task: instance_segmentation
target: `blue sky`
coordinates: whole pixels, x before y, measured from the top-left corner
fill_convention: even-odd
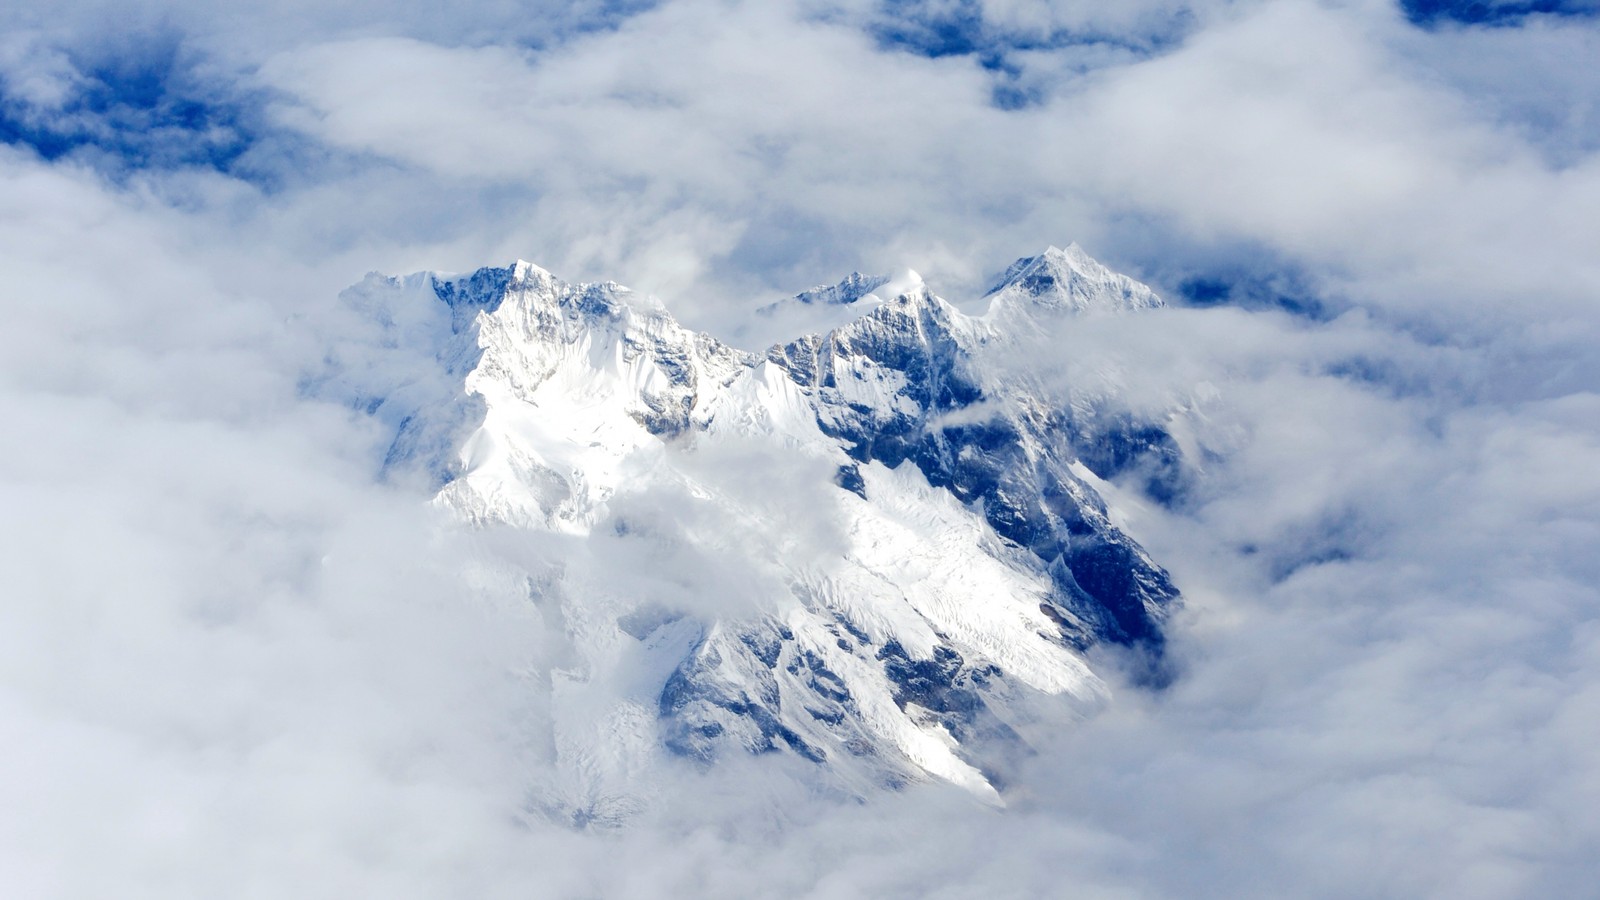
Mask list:
[[[1454,2],[1434,0],[1409,0],[1400,4],[1408,19],[1417,25],[1430,26],[1453,22],[1470,26],[1489,27],[1514,27],[1522,25],[1532,16],[1592,17],[1600,12],[1600,7],[1586,0],[1534,0],[1530,2],[1498,2],[1494,0],[1470,0],[1466,2]]]
[[[3,562],[13,599],[0,614],[0,705],[13,758],[0,782],[14,815],[0,842],[0,872],[38,896],[220,896],[247,882],[266,894],[498,895],[715,896],[1040,896],[1070,882],[1089,896],[1465,896],[1581,896],[1596,880],[1600,569],[1600,356],[1600,19],[1593,4],[1141,0],[1123,4],[837,0],[553,4],[277,3],[239,11],[174,0],[159,5],[77,2],[0,14],[0,245],[8,316],[0,367]],[[967,307],[1012,259],[1075,240],[1097,258],[1158,288],[1177,308],[1162,317],[1089,329],[1028,363],[1055,378],[1109,380],[1135,409],[1181,412],[1196,488],[1182,509],[1141,508],[1138,537],[1177,577],[1191,604],[1169,640],[1181,676],[1160,695],[1125,685],[1106,714],[1057,730],[1024,780],[1028,799],[1001,817],[931,787],[847,808],[811,796],[775,762],[661,786],[663,802],[633,830],[598,841],[528,818],[524,797],[548,786],[542,713],[522,675],[559,669],[558,636],[521,613],[524,585],[491,584],[463,563],[518,551],[438,527],[420,496],[378,482],[374,426],[299,390],[335,344],[377,339],[336,297],[370,271],[464,270],[525,257],[568,279],[613,279],[662,297],[686,323],[735,338],[762,304],[849,273],[917,268],[937,292]]]

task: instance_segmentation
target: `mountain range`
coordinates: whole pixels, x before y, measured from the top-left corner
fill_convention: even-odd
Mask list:
[[[787,754],[811,766],[820,784],[855,794],[932,778],[951,781],[996,804],[1038,718],[1087,715],[1107,701],[1107,687],[1085,659],[1094,644],[1127,646],[1160,668],[1164,623],[1180,599],[1171,578],[1124,529],[1103,495],[1112,480],[1163,504],[1183,492],[1183,455],[1166,421],[1131,414],[1112,396],[1031,376],[1028,360],[1051,350],[1050,336],[1094,317],[1156,314],[1163,302],[1150,288],[1100,265],[1075,245],[1016,261],[969,314],[932,293],[915,273],[851,276],[760,308],[768,323],[807,322],[814,328],[754,352],[682,326],[660,302],[613,283],[570,284],[527,262],[459,274],[372,275],[343,296],[379,337],[331,356],[314,389],[367,415],[383,432],[385,477],[422,486],[449,517],[541,550],[511,565],[561,644],[563,665],[543,677],[557,731],[553,750],[574,782],[549,788],[548,812],[580,824],[621,820],[635,807],[649,767],[684,758],[706,765],[741,754]]]

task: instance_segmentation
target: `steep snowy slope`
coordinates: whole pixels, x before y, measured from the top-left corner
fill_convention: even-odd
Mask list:
[[[1023,335],[1075,315],[1123,313],[1160,305],[1148,288],[1106,270],[1074,247],[1018,262],[994,291],[988,314],[970,318],[930,293],[911,272],[893,279],[860,276],[786,302],[803,308],[827,307],[837,326],[752,355],[680,326],[660,305],[614,284],[570,285],[527,263],[460,276],[371,277],[346,298],[385,327],[379,363],[336,365],[327,385],[394,430],[386,467],[396,474],[425,473],[437,487],[436,502],[475,523],[570,536],[586,557],[610,560],[610,567],[558,566],[535,599],[558,608],[573,662],[551,686],[571,710],[561,751],[604,786],[566,805],[590,817],[604,804],[625,811],[626,782],[657,748],[708,761],[730,752],[786,752],[814,762],[830,782],[850,791],[938,776],[991,798],[1009,760],[1023,751],[1038,699],[1057,696],[1053,716],[1092,709],[1106,692],[1079,653],[1097,641],[1137,644],[1159,654],[1162,620],[1178,594],[1163,570],[1115,526],[1079,461],[1085,446],[1122,440],[987,361]],[[1143,425],[1129,459],[1167,451],[1157,425]]]

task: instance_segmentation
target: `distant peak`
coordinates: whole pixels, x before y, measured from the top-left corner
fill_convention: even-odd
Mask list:
[[[1097,280],[1114,277],[1114,273],[1087,254],[1076,242],[1071,242],[1065,249],[1052,245],[1036,256],[1020,258],[1009,267],[988,293],[993,294],[1009,286],[1032,281],[1042,286],[1047,282],[1059,282],[1075,274]]]
[[[1075,312],[1118,312],[1164,305],[1147,286],[1111,270],[1087,254],[1076,242],[1063,249],[1052,245],[1038,255],[1019,259],[1009,267],[986,295],[996,300],[1021,301],[1033,306],[1069,310]]]
[[[813,305],[846,305],[856,302],[891,280],[889,276],[869,275],[858,272],[854,272],[835,285],[820,285],[796,295],[795,299],[804,304]]]

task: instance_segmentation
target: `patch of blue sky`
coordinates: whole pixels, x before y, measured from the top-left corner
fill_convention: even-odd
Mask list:
[[[1284,313],[1300,319],[1312,329],[1330,323],[1361,305],[1350,298],[1329,292],[1301,267],[1263,247],[1238,244],[1227,246],[1180,246],[1160,259],[1147,261],[1157,274],[1151,279],[1166,286],[1166,298],[1177,305],[1199,308],[1230,306],[1258,313]],[[1325,375],[1360,384],[1363,388],[1392,398],[1430,396],[1442,391],[1467,389],[1455,375],[1437,370],[1438,358],[1423,352],[1395,358],[1360,350],[1323,360],[1320,370]],[[1390,320],[1388,324],[1418,347],[1446,347],[1447,337],[1430,331],[1427,322]],[[1382,316],[1383,312],[1367,308],[1365,316]]]
[[[1035,79],[1029,79],[1022,58],[1047,54],[1068,71],[1084,72],[1111,64],[1150,58],[1176,48],[1193,27],[1193,16],[1185,12],[1138,20],[1138,26],[1115,31],[1091,27],[1022,30],[987,17],[980,0],[883,0],[867,28],[883,50],[911,53],[931,58],[970,57],[996,79],[991,101],[1001,109],[1021,109],[1047,100],[1049,91]]]
[[[53,46],[35,46],[33,54],[12,54],[8,65],[0,65],[0,143],[25,148],[47,161],[63,161],[89,166],[118,182],[137,172],[203,169],[223,173],[271,192],[360,164],[296,130],[276,124],[268,111],[275,96],[251,84],[248,71],[228,64],[233,55],[215,56],[183,29],[132,10],[128,24],[114,35],[100,28],[59,29]],[[396,26],[395,33],[417,32],[416,37],[468,45],[509,43],[537,53],[583,35],[613,31],[635,17],[658,7],[662,0],[597,0],[585,3],[534,8],[455,32],[434,27]],[[319,20],[333,37],[347,24],[338,10],[330,10]],[[56,69],[45,74],[56,89],[40,92],[37,66]],[[272,45],[286,36],[267,27],[263,40]]]
[[[1408,20],[1417,25],[1427,27],[1448,23],[1477,26],[1512,27],[1520,25],[1531,16],[1541,15],[1563,17],[1600,17],[1600,0],[1400,0],[1400,5]]]
[[[1152,215],[1127,214],[1106,222],[1106,243],[1119,249],[1114,266],[1136,275],[1156,288],[1169,303],[1197,307],[1231,306],[1253,310],[1277,310],[1314,321],[1329,321],[1352,307],[1348,299],[1331,295],[1303,265],[1257,240],[1197,240],[1168,220]]]
[[[1138,25],[1117,31],[1088,27],[1081,29],[1056,28],[1023,30],[986,18],[982,4],[976,0],[937,3],[930,0],[883,0],[870,31],[884,48],[911,52],[934,58],[967,54],[991,61],[1017,51],[1050,50],[1088,44],[1104,44],[1151,56],[1176,45],[1193,25],[1193,17],[1185,12],[1157,18],[1138,18]]]
[[[1324,320],[1334,317],[1338,306],[1319,297],[1306,281],[1295,272],[1278,269],[1255,269],[1238,263],[1226,261],[1194,271],[1177,282],[1178,294],[1187,305],[1201,307],[1221,305],[1231,305],[1246,308],[1273,308],[1314,320]]]
[[[0,73],[0,142],[27,148],[47,161],[67,160],[87,165],[118,181],[136,172],[208,168],[271,190],[307,167],[297,157],[313,150],[293,134],[273,127],[266,113],[266,93],[243,86],[237,78],[207,70],[205,58],[187,51],[181,38],[167,31],[127,38],[113,50],[67,53],[71,68],[58,95],[41,97],[18,84],[27,73]]]
[[[880,19],[873,26],[873,35],[884,48],[902,50],[933,58],[977,54],[994,40],[976,2],[962,2],[954,4],[931,4],[923,0],[884,0]]]

